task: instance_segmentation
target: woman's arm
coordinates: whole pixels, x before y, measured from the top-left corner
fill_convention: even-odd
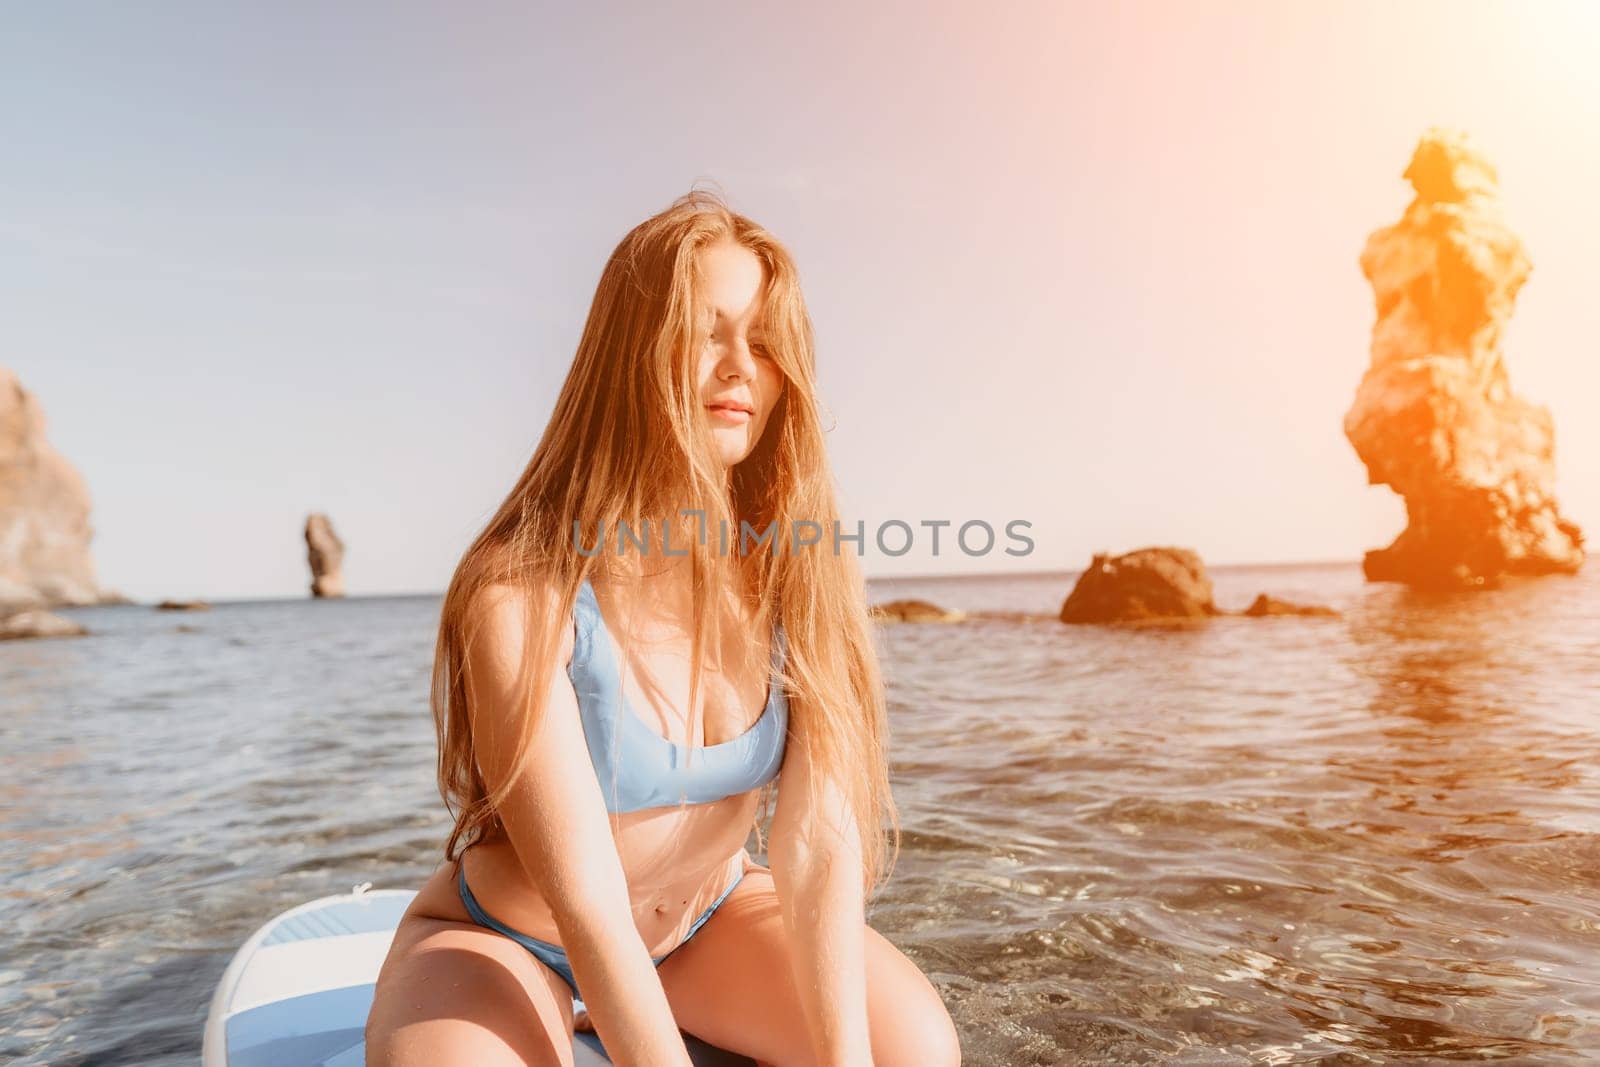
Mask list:
[[[630,896],[601,791],[585,741],[575,692],[563,670],[572,648],[571,628],[558,613],[554,591],[531,593],[540,601],[535,618],[563,627],[541,718],[531,737],[527,760],[497,814],[528,876],[549,903],[593,1025],[614,1063],[623,1065],[690,1067],[691,1062],[650,955],[633,921]],[[529,709],[518,703],[515,682],[525,638],[531,645],[537,635],[526,633],[526,592],[503,585],[486,588],[480,601],[477,636],[467,655],[474,751],[487,785],[493,790],[510,773],[514,740]]]
[[[781,773],[768,853],[792,954],[794,973],[817,1061],[825,1067],[871,1067],[866,995],[863,874],[859,829],[843,797],[832,781],[823,781],[821,810],[814,810],[808,794],[814,769],[802,746],[791,744]]]

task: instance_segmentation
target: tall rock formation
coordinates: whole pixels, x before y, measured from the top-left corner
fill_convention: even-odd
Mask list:
[[[36,398],[22,386],[14,372],[0,366],[0,610],[25,606],[82,605],[122,599],[99,588],[89,548],[93,533],[89,519],[90,499],[82,476],[46,441],[46,418]]]
[[[1368,470],[1369,483],[1389,485],[1405,499],[1409,524],[1391,545],[1365,554],[1366,578],[1433,588],[1493,586],[1502,575],[1577,571],[1583,560],[1582,535],[1575,524],[1561,516],[1554,495],[1554,430],[1549,410],[1513,395],[1501,351],[1501,337],[1532,266],[1521,242],[1503,220],[1496,170],[1463,132],[1434,129],[1424,135],[1403,175],[1417,194],[1398,222],[1371,233],[1360,257],[1361,268],[1375,291],[1377,318],[1372,334],[1370,363],[1344,421],[1344,431]]]
[[[314,513],[308,516],[305,528],[305,537],[308,548],[309,563],[312,574],[311,593],[316,597],[341,597],[345,594],[344,580],[341,569],[344,551],[344,545],[334,532],[330,519],[322,513]]]

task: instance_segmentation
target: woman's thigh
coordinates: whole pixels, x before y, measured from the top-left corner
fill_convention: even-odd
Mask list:
[[[471,924],[407,915],[396,931],[394,942],[379,975],[366,1030],[366,1061],[369,1067],[447,1067],[454,1064],[494,1067],[529,1064],[573,1067],[572,993],[555,973],[510,939]]]
[[[774,882],[768,868],[749,864],[743,880],[693,938],[669,956],[658,969],[678,1026],[710,1043],[778,1067],[814,1063],[804,1015],[792,978],[790,953]],[[960,1062],[959,1039],[940,995],[912,961],[868,925],[864,929],[870,1040],[875,1067],[947,1067]]]

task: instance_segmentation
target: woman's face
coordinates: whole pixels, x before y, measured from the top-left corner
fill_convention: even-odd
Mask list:
[[[701,251],[703,293],[710,318],[700,326],[698,378],[702,407],[722,462],[730,467],[748,456],[760,439],[783,387],[783,376],[769,354],[761,326],[766,279],[765,266],[753,252],[738,243],[725,241],[710,245]]]

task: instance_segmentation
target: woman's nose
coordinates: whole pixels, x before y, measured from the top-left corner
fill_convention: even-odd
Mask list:
[[[723,378],[735,375],[745,380],[754,379],[756,368],[755,360],[747,344],[735,342],[726,349],[721,368]]]

